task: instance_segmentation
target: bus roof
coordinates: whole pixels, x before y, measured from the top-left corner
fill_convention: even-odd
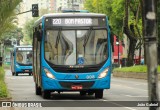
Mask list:
[[[38,24],[42,22],[42,18],[51,17],[58,17],[62,18],[69,17],[105,17],[106,15],[105,14],[91,13],[49,13],[51,14],[46,14],[44,15],[35,22],[34,26],[40,25]]]

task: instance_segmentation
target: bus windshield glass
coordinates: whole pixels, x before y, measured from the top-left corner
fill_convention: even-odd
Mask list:
[[[16,61],[18,64],[25,65],[32,65],[32,48],[23,48],[19,47],[18,49],[17,47],[16,54]]]
[[[108,52],[107,35],[107,30],[105,29],[95,29],[92,28],[88,29],[73,29],[67,30],[55,29],[46,30],[45,43],[45,59],[49,62],[55,65],[96,65],[101,63],[107,60],[108,56]]]

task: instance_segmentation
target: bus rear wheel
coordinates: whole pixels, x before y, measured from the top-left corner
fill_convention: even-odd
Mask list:
[[[50,99],[50,94],[51,92],[47,90],[43,90],[45,91],[42,91],[42,97],[45,99]]]
[[[103,90],[96,90],[95,93],[95,98],[100,99],[104,98],[103,97]]]

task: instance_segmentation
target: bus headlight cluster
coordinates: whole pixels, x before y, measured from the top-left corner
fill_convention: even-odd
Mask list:
[[[54,75],[47,69],[45,67],[44,70],[46,74],[47,77],[53,79],[55,79]]]
[[[107,76],[109,69],[109,67],[107,68],[102,72],[99,74],[98,78],[103,78]]]
[[[20,67],[17,63],[16,66],[17,68],[21,68]]]

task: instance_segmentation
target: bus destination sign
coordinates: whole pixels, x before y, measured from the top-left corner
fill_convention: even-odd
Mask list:
[[[102,17],[100,18],[47,18],[45,24],[47,26],[75,26],[73,27],[78,26],[106,26],[105,23],[106,25],[106,20],[103,16],[103,19]]]
[[[19,47],[21,48],[17,48],[18,51],[32,51],[32,48],[25,48]]]
[[[90,18],[67,18],[63,19],[53,19],[52,23],[54,24],[52,25],[62,25],[60,24],[67,25],[92,25],[93,23],[92,19]]]

